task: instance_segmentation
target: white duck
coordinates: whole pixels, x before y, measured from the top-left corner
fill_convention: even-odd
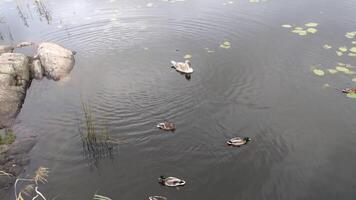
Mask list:
[[[187,60],[183,63],[184,62],[179,62],[171,61],[172,67],[176,69],[177,71],[182,73],[189,74],[193,73],[193,68],[191,68],[191,64],[189,60]]]

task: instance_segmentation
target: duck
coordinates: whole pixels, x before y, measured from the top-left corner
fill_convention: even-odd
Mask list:
[[[342,92],[347,94],[350,93],[356,93],[356,88],[345,88],[347,89],[343,89]]]
[[[151,196],[150,195],[149,200],[167,200],[167,198],[163,196]]]
[[[240,138],[242,137],[236,137],[234,138],[233,138],[227,141],[227,144],[231,146],[235,146],[239,147],[246,144],[250,141],[252,140],[248,137]]]
[[[186,62],[181,62],[171,61],[172,66],[176,71],[186,74],[190,74],[194,72],[193,68],[191,68],[191,64],[189,60],[184,61]]]
[[[158,124],[157,125],[158,128],[168,131],[174,131],[175,129],[175,124],[171,122],[165,121],[166,122],[162,122]]]
[[[160,184],[170,187],[174,187],[183,186],[187,183],[185,181],[176,177],[170,177],[160,176],[159,180],[158,178]]]

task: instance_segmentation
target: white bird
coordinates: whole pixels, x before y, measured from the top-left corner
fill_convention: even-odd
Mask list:
[[[193,68],[191,68],[191,64],[189,60],[187,60],[183,63],[184,62],[179,62],[171,61],[172,67],[176,69],[177,71],[182,73],[189,74],[193,73]]]

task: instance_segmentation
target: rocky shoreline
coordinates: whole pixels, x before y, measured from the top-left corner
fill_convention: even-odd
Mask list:
[[[16,118],[20,112],[26,97],[26,93],[31,84],[32,79],[40,80],[44,77],[52,80],[59,81],[70,73],[74,67],[75,61],[74,57],[75,53],[57,44],[47,42],[37,45],[37,50],[33,57],[20,53],[13,53],[16,49],[35,45],[31,42],[24,42],[15,46],[5,45],[0,45],[0,136],[4,135],[5,129],[12,128]],[[28,164],[29,160],[27,153],[32,149],[36,142],[36,138],[35,134],[23,134],[21,131],[17,132],[15,128],[16,140],[10,144],[0,144],[0,171],[6,172],[7,175],[0,174],[0,196],[4,196],[6,191],[14,182],[17,176],[23,172],[24,166]]]

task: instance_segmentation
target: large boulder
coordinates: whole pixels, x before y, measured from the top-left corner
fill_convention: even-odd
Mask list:
[[[34,60],[33,60],[31,65],[30,66],[30,74],[32,79],[41,80],[43,79],[44,70],[43,70],[40,60],[36,59]]]
[[[4,53],[13,52],[14,49],[15,48],[9,45],[0,45],[0,55]]]
[[[27,89],[30,84],[29,63],[29,59],[26,55],[18,53],[4,53],[0,55],[0,120],[0,129],[11,126],[14,120],[20,111],[25,98]]]
[[[48,42],[39,44],[37,51],[37,55],[34,57],[40,59],[42,66],[44,70],[44,74],[48,79],[59,80],[63,78],[69,74],[73,68],[75,63],[74,58],[74,52],[71,51],[57,44]]]

